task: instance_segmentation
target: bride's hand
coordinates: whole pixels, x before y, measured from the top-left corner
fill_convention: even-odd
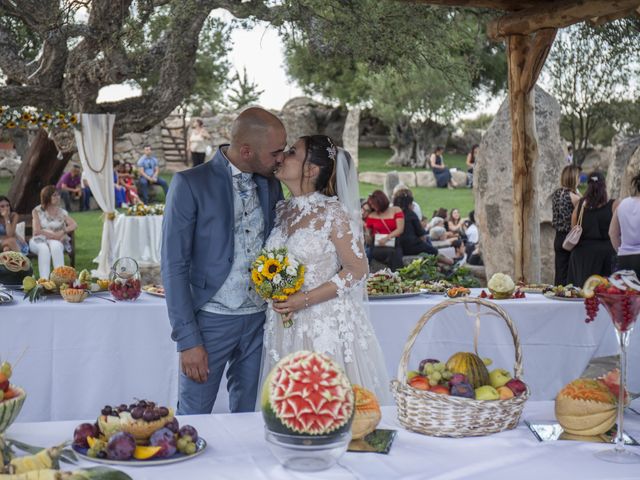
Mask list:
[[[274,300],[273,305],[274,311],[282,315],[290,314],[305,308],[305,294],[300,291],[289,296],[287,300],[281,301]]]

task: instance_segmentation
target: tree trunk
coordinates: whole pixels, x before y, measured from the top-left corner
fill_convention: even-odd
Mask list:
[[[396,166],[411,166],[413,163],[415,151],[415,135],[410,121],[405,120],[397,123],[393,132],[390,146],[394,152],[391,158],[387,163],[387,165]]]
[[[58,151],[53,141],[48,138],[47,131],[39,130],[31,144],[13,181],[8,195],[15,211],[22,214],[30,213],[33,208],[40,203],[40,191],[44,186],[55,184],[58,180],[71,157],[72,152],[64,153],[61,160],[57,159]]]
[[[357,169],[359,163],[358,149],[359,139],[359,129],[361,109],[357,107],[348,107],[348,111],[343,131],[342,140],[343,148],[350,153],[350,154]]]
[[[513,225],[515,281],[540,282],[540,225],[538,212],[536,206],[536,172],[538,152],[533,89],[555,36],[555,30],[540,31],[536,36],[510,35],[507,40],[507,47],[509,78],[509,92],[512,132],[514,224]]]
[[[424,168],[428,167],[428,162],[431,154],[437,146],[445,146],[450,134],[449,129],[444,125],[438,123],[430,119],[424,121],[418,122],[414,125],[415,139],[415,159],[413,165],[417,168]]]

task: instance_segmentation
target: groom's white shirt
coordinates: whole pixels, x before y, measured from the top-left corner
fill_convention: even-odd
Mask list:
[[[231,271],[223,284],[213,297],[201,309],[213,313],[229,315],[244,315],[264,311],[267,305],[253,290],[249,271],[251,264],[257,257],[263,245],[264,233],[264,217],[257,193],[257,187],[254,181],[250,180],[243,184],[242,176],[252,175],[243,173],[227,159],[225,154],[231,172],[233,185],[234,235],[234,255]],[[218,205],[210,208],[219,208]]]

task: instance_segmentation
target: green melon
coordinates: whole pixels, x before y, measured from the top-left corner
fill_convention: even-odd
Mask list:
[[[26,397],[25,391],[18,387],[12,386],[12,389],[18,390],[19,395],[8,400],[0,401],[0,434],[2,434],[15,420],[20,412]]]
[[[333,435],[350,430],[355,408],[355,398],[351,384],[343,371],[336,363],[326,356],[315,352],[299,351],[284,358],[273,368],[264,382],[261,397],[261,404],[264,421],[270,431],[283,434],[309,436]]]
[[[485,385],[490,385],[490,380],[489,373],[482,359],[476,354],[469,352],[457,352],[449,358],[446,364],[447,369],[453,373],[458,373],[463,374],[467,377],[468,381],[475,389]]]

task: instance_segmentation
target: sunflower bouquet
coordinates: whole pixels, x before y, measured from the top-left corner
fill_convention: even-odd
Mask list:
[[[296,259],[289,255],[286,247],[272,249],[263,249],[257,259],[252,263],[251,276],[252,282],[254,283],[256,292],[263,298],[267,300],[274,300],[283,301],[301,289],[304,282],[304,274],[305,270],[304,266],[297,262]],[[290,313],[284,317],[283,326],[287,328],[291,327],[293,323]]]

